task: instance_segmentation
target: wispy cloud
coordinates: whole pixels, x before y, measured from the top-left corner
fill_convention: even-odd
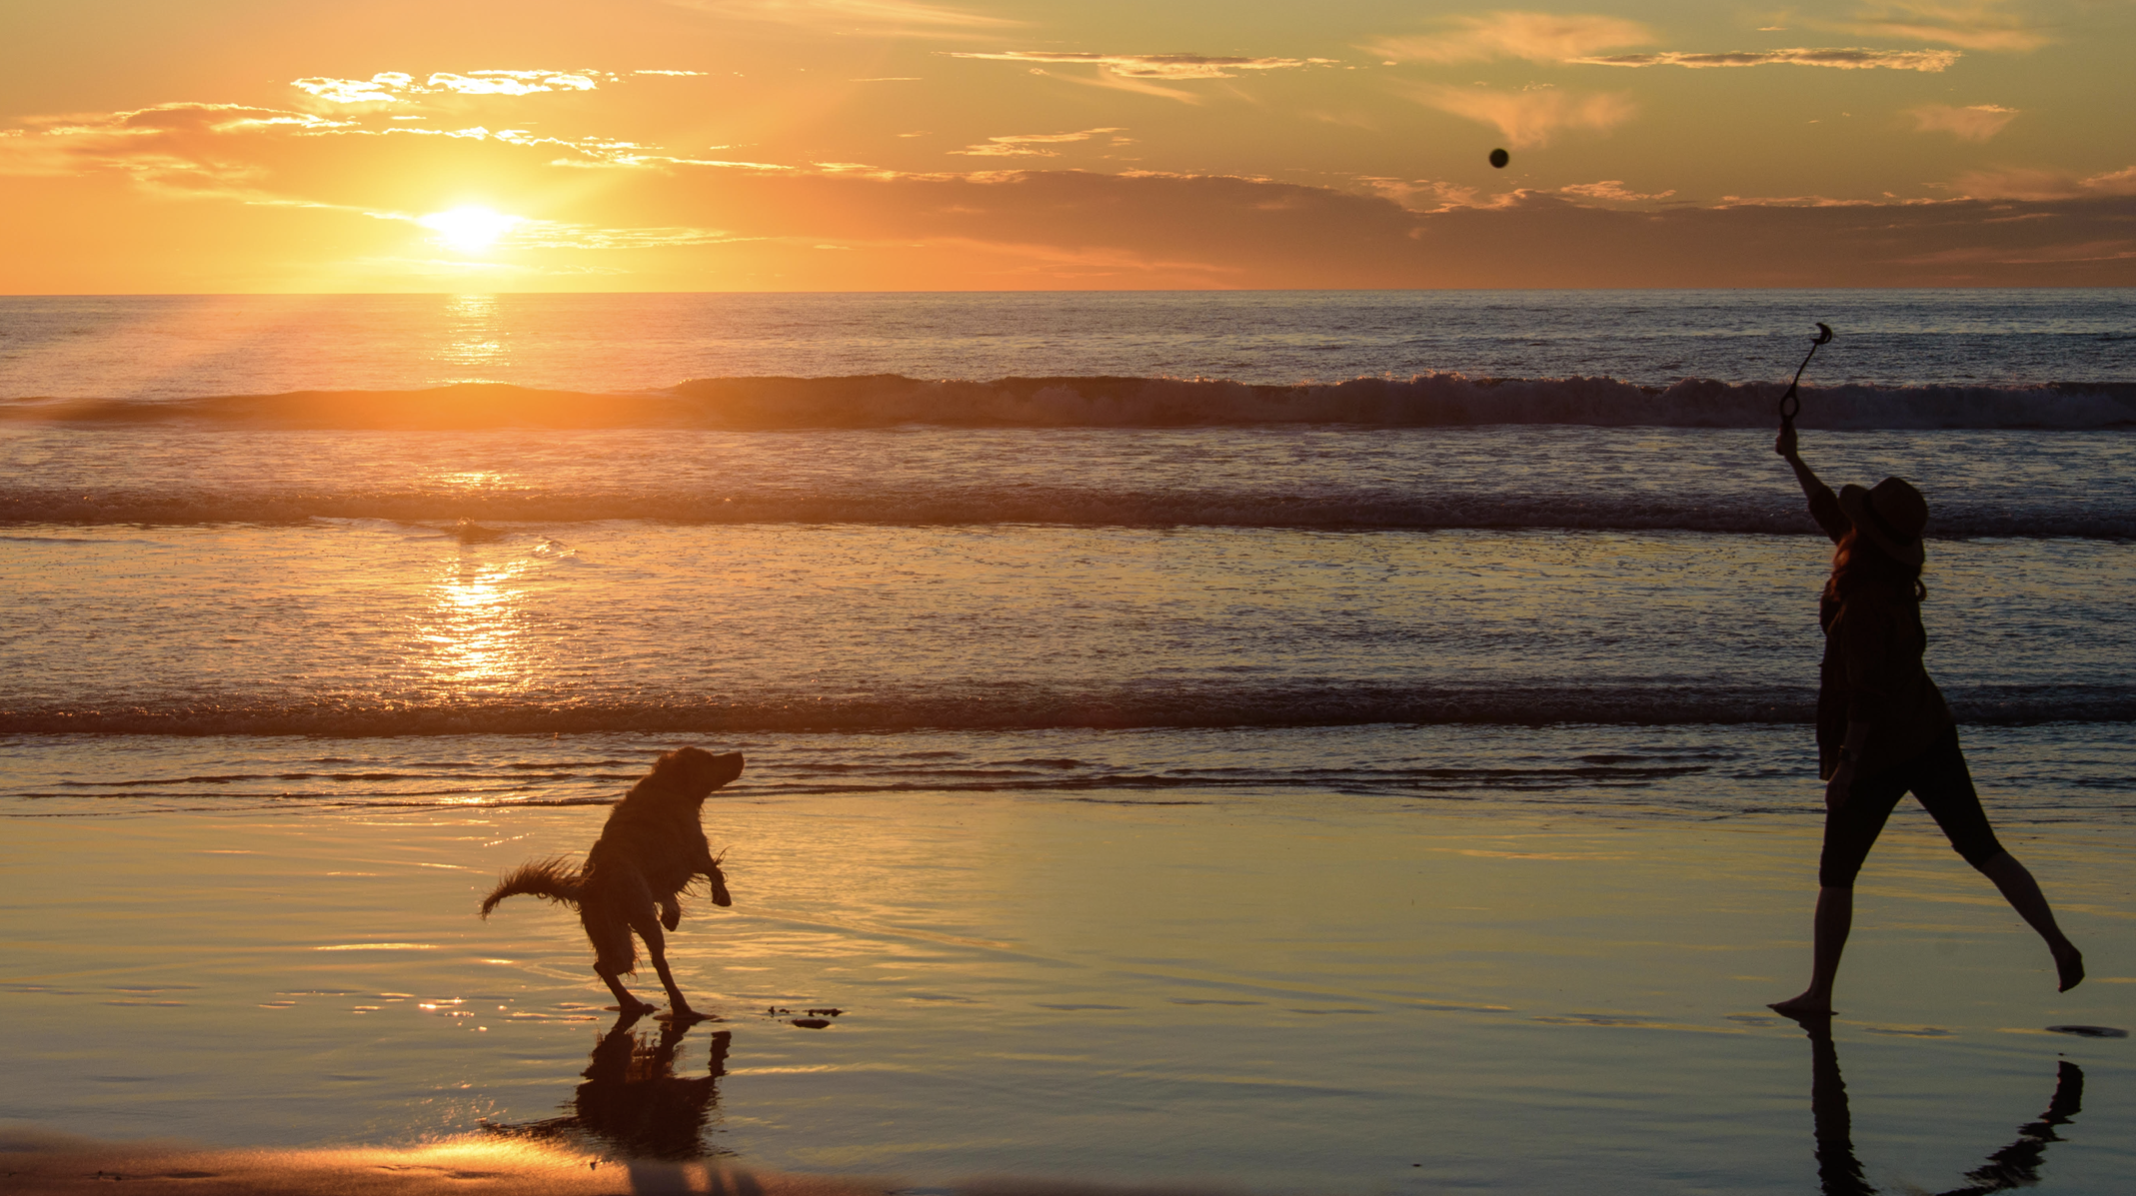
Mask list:
[[[1317,58],[1258,58],[1215,56],[1183,53],[1138,55],[1083,52],[1007,51],[1003,52],[951,52],[950,57],[1030,63],[1096,65],[1124,78],[1174,81],[1185,80],[1234,78],[1239,71],[1265,71],[1331,64],[1337,60]]]
[[[2038,48],[2052,40],[2011,12],[2002,0],[1888,0],[1865,9],[1858,21],[1841,27],[1876,36],[1919,38],[1981,51],[2023,52]]]
[[[653,249],[730,243],[760,239],[737,235],[727,230],[679,226],[624,228],[605,228],[555,221],[528,221],[514,236],[514,244],[524,248],[590,250]]]
[[[233,104],[174,103],[115,113],[34,119],[0,137],[0,175],[67,175],[103,172],[124,174],[146,189],[168,195],[217,196],[258,204],[290,203],[266,190],[270,162],[280,160],[281,151],[266,148],[276,138],[346,137],[365,142],[487,143],[566,154],[548,161],[548,166],[658,170],[681,166],[716,167],[761,173],[792,172],[792,166],[675,155],[656,147],[618,138],[541,136],[524,129],[477,125],[443,128],[395,123],[370,128],[358,120]]]
[[[1916,131],[1949,133],[1963,140],[1985,142],[2003,130],[2018,113],[2017,109],[1989,104],[1959,107],[1943,104],[1928,104],[1906,110],[1906,114],[1914,119]]]
[[[520,96],[539,93],[596,90],[601,79],[616,79],[616,75],[596,71],[573,72],[527,70],[477,70],[464,74],[437,72],[420,82],[405,72],[381,72],[365,80],[317,77],[294,80],[291,85],[327,103],[348,105],[401,103],[414,96],[443,94]],[[636,74],[690,74],[696,72],[642,71]]]
[[[1670,51],[1651,53],[1571,58],[1564,61],[1577,64],[1622,67],[1674,66],[1695,69],[1750,67],[1769,65],[1801,65],[1855,70],[1884,69],[1937,73],[1946,69],[1961,57],[1960,52],[1943,50],[1891,51],[1857,48],[1796,48],[1779,50],[1700,53]]]
[[[264,171],[243,153],[211,154],[198,149],[208,141],[234,141],[246,135],[331,134],[350,130],[354,124],[312,114],[225,103],[171,103],[120,112],[32,119],[0,140],[0,175],[53,176],[109,171],[125,174],[147,189],[172,194],[230,194],[263,199],[249,189]]]
[[[598,84],[589,74],[506,70],[483,70],[464,75],[441,73],[430,75],[425,89],[432,92],[449,92],[467,95],[524,95],[545,92],[595,90]]]
[[[1500,193],[1484,198],[1480,188],[1442,180],[1422,179],[1409,180],[1374,176],[1359,176],[1356,182],[1372,194],[1391,200],[1406,210],[1420,212],[1442,212],[1457,208],[1502,206],[1510,202],[1517,202],[1520,192]]]
[[[1562,193],[1596,201],[1613,202],[1648,202],[1665,198],[1677,194],[1674,189],[1653,193],[1638,193],[1626,187],[1622,180],[1604,180],[1593,183],[1565,185],[1557,189]]]
[[[1509,11],[1456,19],[1445,33],[1381,38],[1360,47],[1384,60],[1448,63],[1512,58],[1554,63],[1584,57],[1610,48],[1646,44],[1656,40],[1650,30],[1636,22],[1604,15],[1556,14]]]
[[[1975,199],[2044,201],[2101,196],[2136,196],[2136,165],[2119,171],[2088,176],[2050,170],[2016,169],[1969,172],[1960,176],[1950,184],[1948,189],[1964,197]]]
[[[1105,127],[1066,133],[1010,135],[991,137],[985,142],[949,152],[957,155],[987,157],[1056,157],[1058,152],[1044,147],[1059,144],[1083,142],[1099,135],[1120,133],[1122,128]]]
[[[662,168],[676,165],[721,166],[777,171],[793,169],[785,166],[674,156],[654,147],[626,140],[594,136],[576,138],[544,137],[523,129],[505,128],[493,130],[483,126],[442,129],[396,126],[376,130],[345,125],[335,131],[360,136],[390,137],[395,136],[431,137],[496,142],[527,148],[555,147],[581,156],[550,161],[548,165],[572,167],[605,166],[632,168]]]
[[[401,103],[403,92],[414,84],[412,76],[397,72],[384,72],[365,80],[313,77],[294,80],[291,85],[325,102],[338,104]]]
[[[965,9],[908,0],[668,0],[675,5],[707,12],[721,17],[795,26],[838,33],[884,36],[936,36],[990,32],[1022,27],[1026,22],[974,12]]]
[[[2001,267],[2095,265],[2136,260],[2136,243],[2124,237],[2014,249],[1999,247],[1960,247],[1894,259],[1896,264],[1921,266],[1997,266]]]
[[[614,168],[633,170],[662,170],[680,166],[716,168],[758,174],[796,174],[800,169],[789,165],[740,160],[689,157],[670,154],[629,142],[605,142],[592,139],[577,141],[558,139],[542,139],[548,142],[571,150],[582,156],[550,160],[547,164],[556,167],[589,169]]]
[[[1040,67],[1028,68],[1031,74],[1076,84],[1126,92],[1171,100],[1192,106],[1204,104],[1205,96],[1198,92],[1181,87],[1165,85],[1146,78],[1139,78],[1122,75],[1108,67],[1100,65],[1091,78],[1077,74],[1057,74]]]
[[[1637,22],[1611,16],[1517,12],[1499,12],[1483,16],[1458,18],[1452,30],[1439,34],[1382,38],[1361,47],[1389,62],[1412,61],[1449,63],[1519,58],[1535,62],[1626,67],[1672,66],[1695,69],[1781,65],[1803,65],[1850,69],[1890,69],[1941,72],[1960,57],[1956,51],[1891,51],[1855,48],[1808,48],[1715,52],[1664,51],[1610,55],[1601,51],[1654,42],[1655,34]]]
[[[1514,149],[1545,145],[1556,132],[1571,129],[1607,131],[1633,117],[1637,108],[1624,93],[1594,93],[1579,95],[1545,87],[1506,93],[1485,88],[1411,83],[1398,89],[1413,100],[1458,116],[1497,127]]]
[[[1712,209],[1723,210],[1739,208],[1783,209],[1874,208],[1888,206],[1873,200],[1835,198],[1818,195],[1786,196],[1745,196],[1724,194]],[[1940,202],[1932,200],[1919,202],[1931,203]]]

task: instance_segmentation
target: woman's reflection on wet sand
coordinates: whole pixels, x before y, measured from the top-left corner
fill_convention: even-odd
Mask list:
[[[1814,1151],[1824,1196],[1866,1196],[1877,1191],[1867,1180],[1852,1145],[1849,1103],[1828,1019],[1802,1019],[1812,1045],[1812,1097]],[[2084,1078],[2078,1065],[2062,1059],[2058,1064],[2057,1084],[2047,1109],[2040,1119],[2019,1127],[2017,1140],[1988,1156],[1986,1163],[1965,1174],[1969,1184],[1945,1192],[1941,1196],[1981,1196],[2037,1183],[2047,1145],[2060,1140],[2053,1127],[2070,1123],[2080,1112]]]
[[[610,1152],[619,1158],[682,1162],[731,1153],[706,1146],[705,1128],[717,1107],[719,1078],[723,1076],[732,1033],[720,1030],[711,1034],[709,1066],[706,1075],[687,1079],[674,1074],[675,1060],[689,1027],[662,1021],[656,1039],[635,1031],[636,1016],[623,1016],[599,1039],[573,1099],[571,1115],[515,1125],[486,1124],[484,1128],[494,1135],[541,1139],[574,1139]]]

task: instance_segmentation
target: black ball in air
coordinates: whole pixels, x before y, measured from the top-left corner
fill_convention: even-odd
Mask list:
[[[1511,157],[1504,148],[1497,148],[1492,150],[1489,156],[1489,161],[1492,167],[1501,169],[1508,165]]]

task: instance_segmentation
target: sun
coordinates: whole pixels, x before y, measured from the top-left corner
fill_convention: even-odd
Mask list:
[[[436,232],[440,241],[448,247],[462,252],[475,253],[488,249],[503,234],[524,220],[520,217],[503,214],[482,206],[462,206],[420,217],[415,222]]]

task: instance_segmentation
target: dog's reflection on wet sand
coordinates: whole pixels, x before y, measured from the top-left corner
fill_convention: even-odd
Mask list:
[[[710,1034],[709,1064],[705,1075],[689,1077],[675,1075],[675,1063],[690,1027],[679,1020],[660,1021],[657,1037],[637,1031],[638,1016],[625,1013],[601,1036],[574,1096],[571,1115],[512,1125],[486,1124],[485,1131],[502,1136],[543,1139],[576,1139],[621,1158],[680,1162],[729,1153],[709,1147],[704,1140],[706,1128],[717,1108],[719,1079],[723,1076],[732,1033],[723,1030]]]
[[[1814,1150],[1823,1196],[1868,1196],[1878,1190],[1868,1182],[1852,1145],[1850,1108],[1828,1019],[1800,1019],[1812,1043],[1812,1099]],[[2047,1109],[2038,1120],[2019,1127],[2016,1141],[1990,1154],[1983,1165],[1965,1174],[1969,1184],[1949,1190],[1940,1196],[1983,1196],[2038,1183],[2047,1145],[2061,1140],[2054,1128],[2071,1122],[2081,1111],[2084,1077],[2078,1065],[2063,1059],[2058,1062],[2057,1084]]]

